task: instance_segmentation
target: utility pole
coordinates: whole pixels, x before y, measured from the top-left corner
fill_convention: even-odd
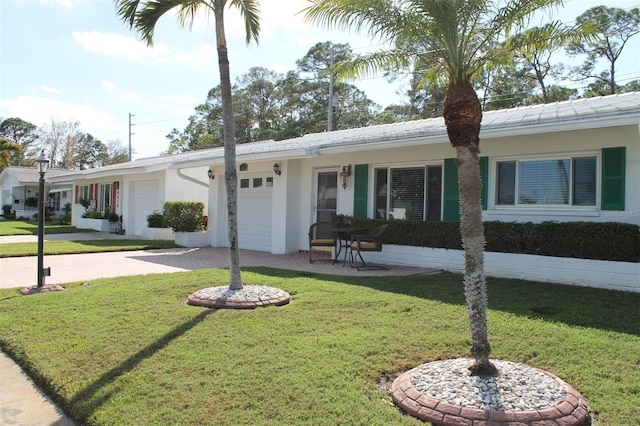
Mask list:
[[[334,48],[332,43],[330,54],[330,69],[329,67],[330,73],[329,88],[328,111],[328,123],[327,128],[329,132],[333,131],[334,126],[333,123],[334,119],[333,116],[334,110],[333,112],[334,104],[333,100],[334,96],[334,74],[332,68],[334,64]]]
[[[128,142],[128,153],[129,161],[132,161],[132,148],[131,137],[133,133],[132,132],[132,126],[136,124],[132,124],[131,120],[134,115],[130,113],[128,114],[129,122]]]

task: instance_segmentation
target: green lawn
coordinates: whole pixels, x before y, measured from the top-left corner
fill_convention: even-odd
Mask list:
[[[21,235],[38,235],[38,221],[8,220],[0,220],[0,236]],[[77,229],[76,227],[68,225],[54,225],[49,223],[45,223],[44,233],[48,234],[71,233],[93,231],[89,230]]]
[[[15,290],[0,290],[0,347],[21,364],[64,410],[79,422],[95,425],[302,425],[418,425],[423,423],[398,412],[378,383],[417,365],[438,359],[468,356],[470,344],[460,275],[370,278],[326,276],[264,268],[251,268],[243,271],[244,284],[264,284],[284,289],[293,296],[290,305],[245,311],[207,309],[185,305],[185,296],[201,288],[227,284],[228,271],[215,269],[102,280],[68,285],[66,291],[23,297]],[[598,425],[640,425],[640,295],[505,279],[489,279],[489,325],[494,357],[524,363],[551,371],[573,385],[588,399]]]
[[[44,245],[44,255],[88,253],[122,251],[170,248],[180,247],[173,241],[153,240],[118,239],[109,239],[105,240],[89,240],[67,241],[46,241]],[[0,258],[9,257],[32,256],[37,255],[37,242],[32,242],[28,243],[12,243],[0,244]]]

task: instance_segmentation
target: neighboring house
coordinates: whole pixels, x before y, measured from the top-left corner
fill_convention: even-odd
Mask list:
[[[39,181],[40,175],[36,166],[32,167],[9,167],[3,170],[0,174],[1,200],[2,206],[11,206],[17,217],[25,217],[31,219],[38,213],[37,201],[39,194]],[[65,204],[71,201],[72,185],[63,179],[53,184],[49,179],[68,174],[72,171],[52,168],[45,173],[45,206],[53,216],[58,216]]]
[[[206,167],[194,167],[184,171],[179,168],[169,168],[172,157],[157,157],[74,172],[72,176],[60,176],[59,179],[71,179],[73,187],[72,208],[72,223],[75,227],[109,231],[109,224],[104,220],[83,218],[86,209],[79,203],[83,198],[89,201],[90,205],[89,209],[103,214],[114,213],[122,217],[122,225],[127,235],[147,236],[147,216],[157,210],[161,211],[164,201],[199,201],[204,203],[206,209],[208,205],[208,180]]]

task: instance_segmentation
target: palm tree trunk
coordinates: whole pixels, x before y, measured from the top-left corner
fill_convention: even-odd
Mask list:
[[[234,122],[231,88],[230,69],[226,44],[224,37],[224,26],[222,18],[222,9],[216,15],[216,29],[218,36],[218,56],[221,86],[221,92],[223,112],[224,151],[225,169],[225,181],[227,196],[228,226],[228,246],[230,265],[230,274],[229,289],[243,289],[241,276],[238,241],[237,198],[236,146],[235,148]]]
[[[470,368],[475,375],[495,375],[498,371],[489,359],[491,349],[488,338],[488,330],[486,313],[487,307],[486,286],[483,267],[483,258],[485,241],[482,218],[481,195],[481,177],[479,163],[479,135],[482,112],[478,96],[469,82],[459,81],[450,84],[447,90],[443,113],[450,141],[456,150],[457,159],[461,220],[460,227],[465,261],[464,284],[472,344],[471,353],[475,358],[475,365]]]

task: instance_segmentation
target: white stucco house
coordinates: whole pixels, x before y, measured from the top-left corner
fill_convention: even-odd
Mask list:
[[[17,217],[25,217],[31,219],[38,213],[37,205],[32,204],[37,201],[39,194],[39,181],[40,175],[36,166],[32,167],[10,167],[3,169],[0,173],[1,205],[10,207]],[[45,205],[53,216],[59,215],[65,204],[71,201],[72,187],[68,180],[61,179],[54,183],[48,179],[68,174],[69,170],[50,168],[45,175]]]
[[[206,173],[207,167],[171,167],[173,157],[156,157],[74,172],[51,180],[72,180],[72,225],[82,228],[108,232],[110,228],[108,221],[99,219],[87,219],[82,217],[85,209],[80,202],[83,198],[90,202],[90,209],[100,212],[115,213],[122,217],[122,226],[127,235],[149,237],[146,217],[155,211],[161,211],[164,201],[199,201],[204,203],[206,212],[208,208],[209,179]]]
[[[431,119],[308,135],[284,141],[266,141],[237,145],[239,248],[258,250],[279,254],[308,249],[308,228],[313,222],[327,220],[334,214],[348,214],[357,217],[426,220],[457,220],[459,215],[455,152],[448,139],[442,117]],[[640,225],[640,92],[637,92],[484,113],[480,137],[484,219],[506,221],[617,221]],[[74,177],[74,195],[102,190],[100,185],[117,185],[116,207],[125,217],[127,234],[140,235],[146,213],[159,208],[164,200],[207,200],[210,246],[227,246],[223,148],[215,148],[171,156],[137,161],[81,172]],[[453,261],[434,248],[424,255],[408,254],[399,248],[386,246],[384,252],[385,263],[414,264],[461,271],[463,259],[458,253]],[[487,252],[487,272],[503,276],[523,276],[519,271],[511,272],[513,264],[521,261],[493,260]],[[632,263],[623,274],[623,285],[609,287],[640,291],[640,268]],[[590,271],[574,279],[588,285],[602,277],[582,265],[577,270]],[[549,281],[559,281],[551,269]],[[545,280],[544,276],[528,275],[533,279]],[[207,170],[212,170],[213,180],[207,177]],[[555,270],[567,270],[564,263]],[[599,265],[605,270],[614,266]],[[541,269],[532,264],[529,269]]]

